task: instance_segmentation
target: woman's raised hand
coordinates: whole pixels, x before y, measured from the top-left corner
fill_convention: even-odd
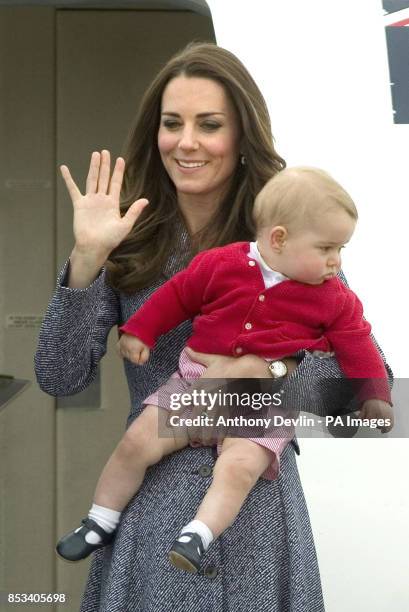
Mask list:
[[[74,212],[74,232],[76,253],[94,257],[104,262],[114,248],[118,246],[131,230],[144,207],[148,204],[148,200],[143,198],[134,202],[123,217],[121,218],[119,201],[125,166],[124,158],[117,158],[113,172],[110,177],[110,154],[107,150],[92,153],[89,170],[86,182],[86,194],[82,194],[73,179],[67,166],[63,165],[60,169],[72,201]]]

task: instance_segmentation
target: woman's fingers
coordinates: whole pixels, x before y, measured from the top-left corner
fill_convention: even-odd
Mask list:
[[[101,159],[99,171],[98,185],[97,189],[98,193],[107,194],[110,178],[110,154],[108,150],[103,150],[101,153]]]
[[[73,179],[67,166],[63,165],[60,168],[61,173],[66,185],[68,191],[73,203],[82,196],[82,195],[76,184]]]
[[[118,157],[116,161],[109,188],[109,194],[119,201],[122,184],[125,165],[124,158]]]
[[[89,170],[88,175],[86,181],[86,193],[96,193],[98,185],[98,180],[100,164],[100,152],[93,152],[91,158]]]
[[[125,160],[121,157],[117,158],[111,179],[110,174],[110,152],[104,149],[101,153],[94,151],[91,156],[90,165],[86,181],[86,195],[98,193],[111,196],[119,202],[122,185],[125,166]],[[60,166],[61,173],[65,181],[71,197],[76,199],[82,195],[71,176],[67,166]]]

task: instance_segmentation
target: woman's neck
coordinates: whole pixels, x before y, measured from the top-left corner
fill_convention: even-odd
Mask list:
[[[202,195],[198,194],[178,194],[178,204],[186,223],[186,225],[190,235],[194,235],[205,227],[217,210],[220,203],[220,198],[215,197],[211,194]]]

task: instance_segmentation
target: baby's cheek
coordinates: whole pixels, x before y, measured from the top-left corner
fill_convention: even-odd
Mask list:
[[[313,280],[318,277],[322,276],[322,265],[319,261],[315,260],[310,260],[306,258],[300,262],[300,275],[304,277],[307,281],[309,280]]]

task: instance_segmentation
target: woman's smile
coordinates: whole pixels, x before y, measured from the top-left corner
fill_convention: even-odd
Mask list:
[[[186,173],[190,173],[193,171],[198,170],[206,166],[209,162],[207,161],[195,161],[191,160],[191,161],[187,160],[175,159],[176,163],[178,167],[182,172]]]

